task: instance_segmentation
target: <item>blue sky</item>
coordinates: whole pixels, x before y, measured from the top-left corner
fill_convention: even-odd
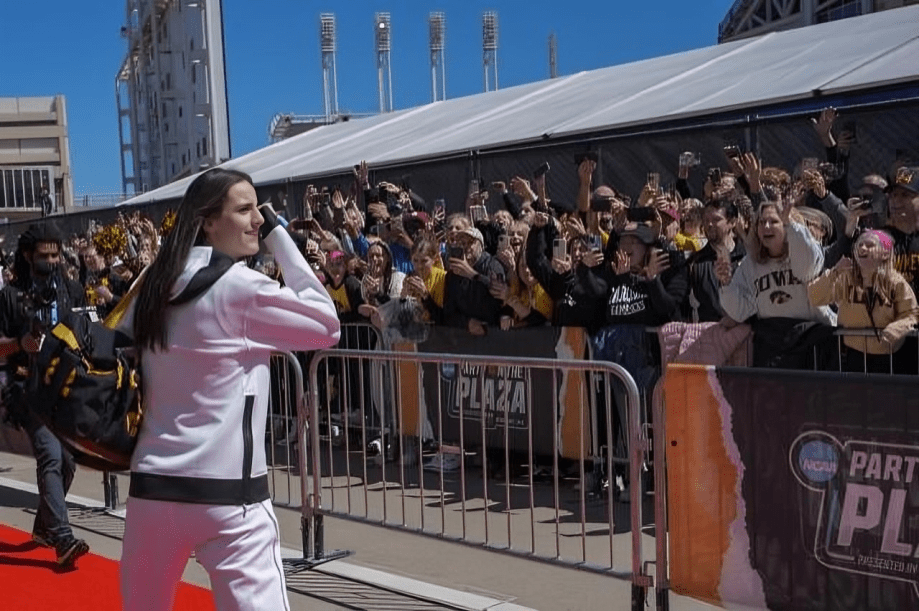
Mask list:
[[[446,66],[448,99],[482,92],[481,14],[487,10],[497,11],[499,28],[498,70],[500,88],[549,78],[548,37],[553,32],[558,39],[558,73],[563,75],[716,44],[718,26],[733,0],[659,0],[654,2],[513,0],[480,1],[360,0],[314,2],[307,0],[224,0],[224,20],[232,153],[236,157],[269,144],[268,125],[275,113],[319,114],[323,112],[318,27],[320,12],[335,12],[338,32],[337,72],[340,110],[372,113],[378,106],[373,27],[374,12],[389,11],[392,21],[392,69],[394,108],[401,109],[430,102],[430,74],[427,17],[432,10],[446,13]],[[75,194],[120,192],[121,178],[114,78],[127,50],[119,31],[125,20],[125,1],[77,2],[70,0],[46,0],[42,2],[7,2],[2,10],[3,33],[0,37],[0,97],[66,95]]]

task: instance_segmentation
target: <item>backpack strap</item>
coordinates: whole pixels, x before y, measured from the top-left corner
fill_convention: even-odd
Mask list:
[[[190,302],[205,292],[225,273],[235,264],[234,258],[213,249],[209,264],[196,272],[185,288],[181,291],[179,295],[169,301],[169,305],[175,306]]]

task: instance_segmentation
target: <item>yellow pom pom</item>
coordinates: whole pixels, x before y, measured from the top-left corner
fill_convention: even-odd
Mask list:
[[[98,253],[103,257],[108,258],[120,255],[127,245],[127,235],[122,226],[116,222],[103,228],[93,236],[93,243]]]
[[[177,214],[174,210],[171,209],[167,211],[162,220],[160,228],[160,234],[165,238],[171,232],[175,225]]]

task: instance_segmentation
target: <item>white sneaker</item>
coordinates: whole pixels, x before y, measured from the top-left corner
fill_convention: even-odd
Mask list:
[[[445,473],[459,471],[461,458],[458,454],[438,452],[424,461],[423,468],[425,470]]]
[[[615,479],[614,488],[614,494],[620,503],[630,503],[631,500],[629,483],[625,481],[624,477],[618,474]]]

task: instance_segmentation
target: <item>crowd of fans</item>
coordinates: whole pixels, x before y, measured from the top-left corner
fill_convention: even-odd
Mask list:
[[[423,322],[464,329],[476,337],[539,325],[578,326],[595,337],[610,329],[655,327],[673,321],[750,324],[754,332],[753,361],[757,366],[814,367],[814,349],[836,326],[872,332],[845,338],[835,358],[847,371],[889,371],[892,354],[897,373],[916,373],[916,345],[910,334],[919,316],[915,295],[919,279],[919,172],[917,161],[903,158],[869,176],[851,177],[848,170],[854,134],[836,128],[835,111],[827,108],[813,124],[826,156],[803,159],[794,169],[771,166],[735,146],[725,147],[725,162],[706,171],[702,193],[690,189],[691,173],[705,171],[693,152],[674,160],[675,176],[669,188],[658,174],[649,174],[640,194],[625,194],[614,185],[595,185],[596,154],[581,154],[578,193],[551,197],[545,175],[475,184],[462,213],[447,214],[442,200],[426,201],[406,185],[370,184],[367,163],[355,165],[353,189],[307,189],[300,218],[291,219],[288,227],[336,303],[342,322],[368,322],[381,328],[391,327],[395,312],[410,308]],[[153,256],[165,227],[137,213],[121,218],[118,249],[104,227],[63,241],[64,273],[85,285],[87,302],[106,314]],[[250,263],[274,277],[278,268],[268,256]],[[17,264],[10,260],[3,270],[5,282],[15,281]]]

